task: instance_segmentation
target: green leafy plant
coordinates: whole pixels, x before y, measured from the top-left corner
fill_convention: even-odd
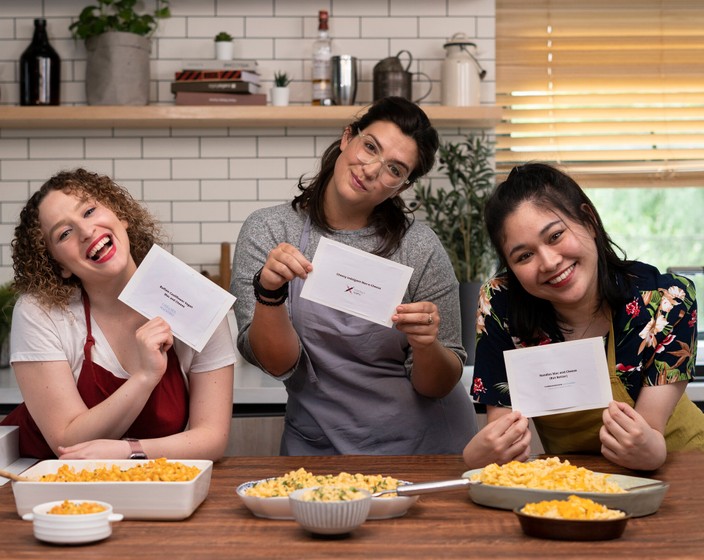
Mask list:
[[[227,42],[231,41],[235,38],[234,37],[228,33],[224,31],[220,31],[214,38],[214,42]]]
[[[470,133],[462,142],[455,143],[451,142],[442,143],[439,150],[439,170],[449,178],[450,187],[433,187],[431,180],[427,185],[420,183],[415,188],[415,205],[425,211],[428,225],[434,230],[449,255],[458,281],[463,282],[486,281],[494,271],[496,258],[483,222],[483,211],[487,200],[495,185],[495,171],[493,167],[494,145],[484,134],[479,135]]]
[[[0,345],[4,342],[10,333],[13,309],[18,296],[11,282],[0,285]]]
[[[291,79],[288,76],[286,72],[276,72],[274,75],[274,83],[276,87],[287,87],[291,83]]]
[[[170,17],[169,0],[156,0],[156,9],[151,13],[138,14],[135,9],[138,0],[97,0],[97,5],[90,5],[84,8],[79,15],[77,20],[70,24],[69,28],[74,38],[85,40],[110,31],[127,32],[149,37],[157,30],[159,20]]]

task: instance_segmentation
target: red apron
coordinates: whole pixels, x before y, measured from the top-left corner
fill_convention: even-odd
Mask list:
[[[142,439],[165,437],[184,430],[188,422],[189,406],[188,392],[178,359],[172,346],[168,352],[167,368],[159,383],[153,390],[143,409],[123,437],[131,437]],[[84,359],[77,383],[77,389],[87,407],[92,408],[113,394],[126,380],[115,376],[91,360],[91,349],[95,342],[92,333],[90,317],[90,304],[85,293],[83,299],[87,328],[87,335],[84,347]],[[31,457],[39,459],[53,459],[57,457],[47,443],[30,414],[25,404],[21,402],[0,424],[4,425],[19,426],[19,449],[21,457]]]

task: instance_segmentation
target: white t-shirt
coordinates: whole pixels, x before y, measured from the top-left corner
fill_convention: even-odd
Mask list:
[[[78,379],[84,359],[84,348],[87,332],[84,310],[80,292],[76,292],[66,309],[54,308],[48,309],[39,305],[33,297],[24,295],[19,298],[14,308],[11,333],[11,362],[36,361],[68,361],[74,377]],[[188,373],[202,373],[237,363],[233,338],[228,321],[224,318],[200,354],[180,340],[174,338],[174,349],[179,360],[181,370],[186,380]],[[91,350],[92,361],[119,378],[129,378],[129,373],[124,370],[95,320],[91,316],[91,328],[95,343]]]

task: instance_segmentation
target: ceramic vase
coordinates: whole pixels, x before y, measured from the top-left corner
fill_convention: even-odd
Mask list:
[[[289,106],[289,87],[272,87],[270,92],[271,102],[272,106]]]
[[[227,61],[232,60],[233,56],[234,48],[234,43],[231,41],[215,41],[215,56],[217,60],[223,60]]]

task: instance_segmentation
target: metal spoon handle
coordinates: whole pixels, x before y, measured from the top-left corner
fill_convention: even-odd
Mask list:
[[[400,496],[422,494],[434,492],[454,490],[464,488],[473,484],[480,484],[480,482],[471,480],[467,478],[460,479],[455,479],[406,485],[402,485],[396,488],[396,493]]]
[[[661,487],[666,485],[667,484],[661,481],[655,481],[657,482],[648,483],[630,487],[625,489],[629,492],[634,490],[638,490],[643,489],[654,487]]]

